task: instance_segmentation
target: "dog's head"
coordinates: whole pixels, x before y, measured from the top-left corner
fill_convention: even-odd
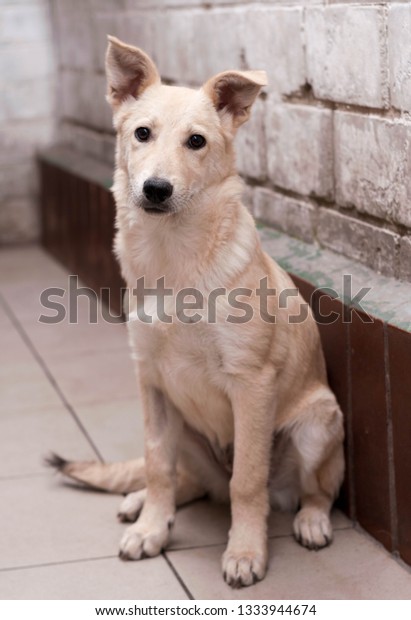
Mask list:
[[[248,119],[251,107],[260,90],[266,83],[265,73],[261,71],[228,71],[217,75],[208,81],[198,90],[162,84],[159,74],[152,60],[140,49],[125,44],[110,36],[106,59],[106,68],[108,87],[107,99],[113,110],[114,124],[118,134],[118,144],[117,163],[127,176],[130,204],[152,214],[176,213],[193,203],[199,193],[220,182],[234,172],[234,157],[232,143],[237,128]]]

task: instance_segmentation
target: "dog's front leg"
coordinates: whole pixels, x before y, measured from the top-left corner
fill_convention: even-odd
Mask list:
[[[233,587],[248,586],[263,578],[266,572],[268,555],[267,542],[267,521],[269,510],[268,478],[269,474],[275,410],[275,401],[273,391],[275,377],[271,373],[263,380],[257,376],[253,385],[241,385],[234,389],[231,399],[233,408],[235,430],[233,475],[230,484],[230,491],[232,520],[228,545],[222,561],[224,580]]]
[[[161,391],[143,384],[141,388],[141,394],[144,412],[145,430],[145,451],[147,492],[145,502],[140,516],[136,523],[127,529],[120,543],[120,558],[128,560],[135,560],[158,555],[168,542],[170,529],[174,520],[176,505],[176,468],[178,439],[181,434],[182,420],[178,412]]]

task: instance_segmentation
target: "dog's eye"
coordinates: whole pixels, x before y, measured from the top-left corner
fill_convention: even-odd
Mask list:
[[[143,142],[147,141],[149,139],[150,135],[150,129],[146,127],[140,127],[135,130],[135,137],[136,137],[138,141]]]
[[[206,141],[204,137],[198,134],[193,134],[188,140],[187,145],[192,149],[196,150],[200,149],[204,147],[206,143]]]

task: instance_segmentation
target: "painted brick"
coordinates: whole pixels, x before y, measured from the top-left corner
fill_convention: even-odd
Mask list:
[[[0,31],[0,40],[4,43],[39,42],[51,38],[51,33],[48,13],[46,6],[26,4],[16,5],[9,4],[1,8]]]
[[[265,69],[268,77],[268,91],[283,94],[288,94],[299,89],[305,83],[305,64],[302,33],[302,8],[273,8],[265,6],[256,8],[252,7],[245,13],[245,20],[243,57],[249,69]]]
[[[277,186],[306,195],[314,195],[322,197],[332,197],[333,191],[332,119],[332,112],[327,109],[312,106],[294,105],[272,105],[268,111],[267,126],[268,156],[268,170],[271,181]]]
[[[402,237],[400,242],[399,261],[399,276],[400,278],[411,282],[411,237]]]
[[[103,12],[99,12],[93,15],[94,39],[93,38],[94,52],[94,65],[98,71],[105,71],[105,58],[108,41],[107,35],[112,35],[130,44],[140,47],[150,54],[152,50],[148,47],[147,42],[151,39],[150,32],[148,27],[151,15],[147,14],[144,18],[144,23],[140,14],[133,14],[132,16],[116,11],[115,13]],[[140,27],[143,22],[145,27]]]
[[[266,150],[264,126],[265,118],[265,102],[260,99],[257,99],[252,109],[250,119],[239,130],[236,139],[236,158],[238,171],[244,176],[256,179],[261,179],[266,177]]]
[[[115,138],[114,135],[105,134],[67,122],[62,122],[59,127],[58,132],[58,142],[70,146],[84,154],[90,155],[111,165],[114,165]]]
[[[35,199],[31,197],[17,197],[1,203],[0,208],[0,243],[12,243],[32,241],[38,238],[39,232],[39,220],[37,210],[37,203]]]
[[[157,59],[162,77],[187,83],[200,84],[216,73],[229,69],[244,67],[242,55],[244,36],[244,11],[234,7],[230,9],[223,9],[194,11],[190,10],[178,11],[169,10],[159,13],[154,22],[154,36],[158,42]]]
[[[316,97],[354,104],[378,107],[388,107],[388,77],[384,23],[384,13],[382,7],[360,6],[348,6],[344,5],[321,8],[308,8],[306,12],[306,39],[308,79]]]
[[[299,201],[264,188],[255,188],[254,193],[254,216],[258,219],[280,230],[307,242],[312,242],[314,237],[314,232],[317,209],[308,202]]]
[[[335,116],[335,165],[337,202],[344,206],[355,205],[359,211],[368,213],[380,218],[389,220],[411,227],[411,211],[409,207],[411,200],[411,124],[401,121],[392,121],[375,117],[349,113],[337,112]]]
[[[396,255],[400,239],[399,235],[326,208],[320,208],[317,232],[317,238],[321,245],[334,251],[350,257],[387,276],[395,276]]]
[[[17,164],[0,167],[0,201],[3,202],[12,198],[31,195],[37,192],[38,188],[38,183],[36,165],[34,159],[32,158]]]
[[[389,65],[390,73],[391,102],[396,107],[403,110],[411,111],[411,48],[410,44],[411,20],[411,4],[404,5],[393,5],[389,7],[388,32]]]
[[[29,119],[31,120],[16,121],[0,126],[0,165],[1,167],[23,162],[34,155],[36,150],[51,143],[54,135],[54,121],[50,119]]]
[[[61,67],[77,68],[82,69],[92,68],[94,55],[93,50],[95,36],[93,26],[93,19],[88,2],[83,0],[54,0],[56,25],[58,34],[58,38],[59,62]]]
[[[106,84],[105,76],[94,72],[73,70],[64,70],[61,74],[60,84],[61,90],[60,95],[61,111],[64,118],[75,120],[97,129],[103,129],[108,131],[112,131],[112,117],[110,108],[105,100]]]
[[[9,121],[15,119],[31,119],[51,116],[54,111],[54,92],[55,86],[54,81],[50,78],[43,78],[35,80],[26,80],[22,82],[11,82],[8,86],[2,93],[2,98],[3,108],[2,112],[3,120]]]
[[[32,79],[38,79],[51,76],[54,71],[54,60],[52,51],[49,42],[46,41],[38,43],[27,43],[16,45],[4,45],[1,50],[0,57],[0,72],[3,82],[8,83]]]

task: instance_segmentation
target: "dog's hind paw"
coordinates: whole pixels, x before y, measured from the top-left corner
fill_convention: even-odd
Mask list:
[[[297,541],[303,546],[311,550],[318,550],[329,545],[332,541],[332,527],[328,515],[317,508],[311,507],[307,507],[301,509],[297,514],[294,520],[293,527],[294,535]]]
[[[122,502],[118,513],[117,517],[120,522],[135,522],[138,516],[141,511],[145,501],[146,497],[146,489],[142,489],[142,490],[134,492],[128,494]]]
[[[240,553],[235,553],[227,549],[223,556],[222,562],[223,576],[227,584],[234,588],[246,587],[254,584],[264,578],[267,567],[267,559],[265,554],[261,554],[248,552]]]

